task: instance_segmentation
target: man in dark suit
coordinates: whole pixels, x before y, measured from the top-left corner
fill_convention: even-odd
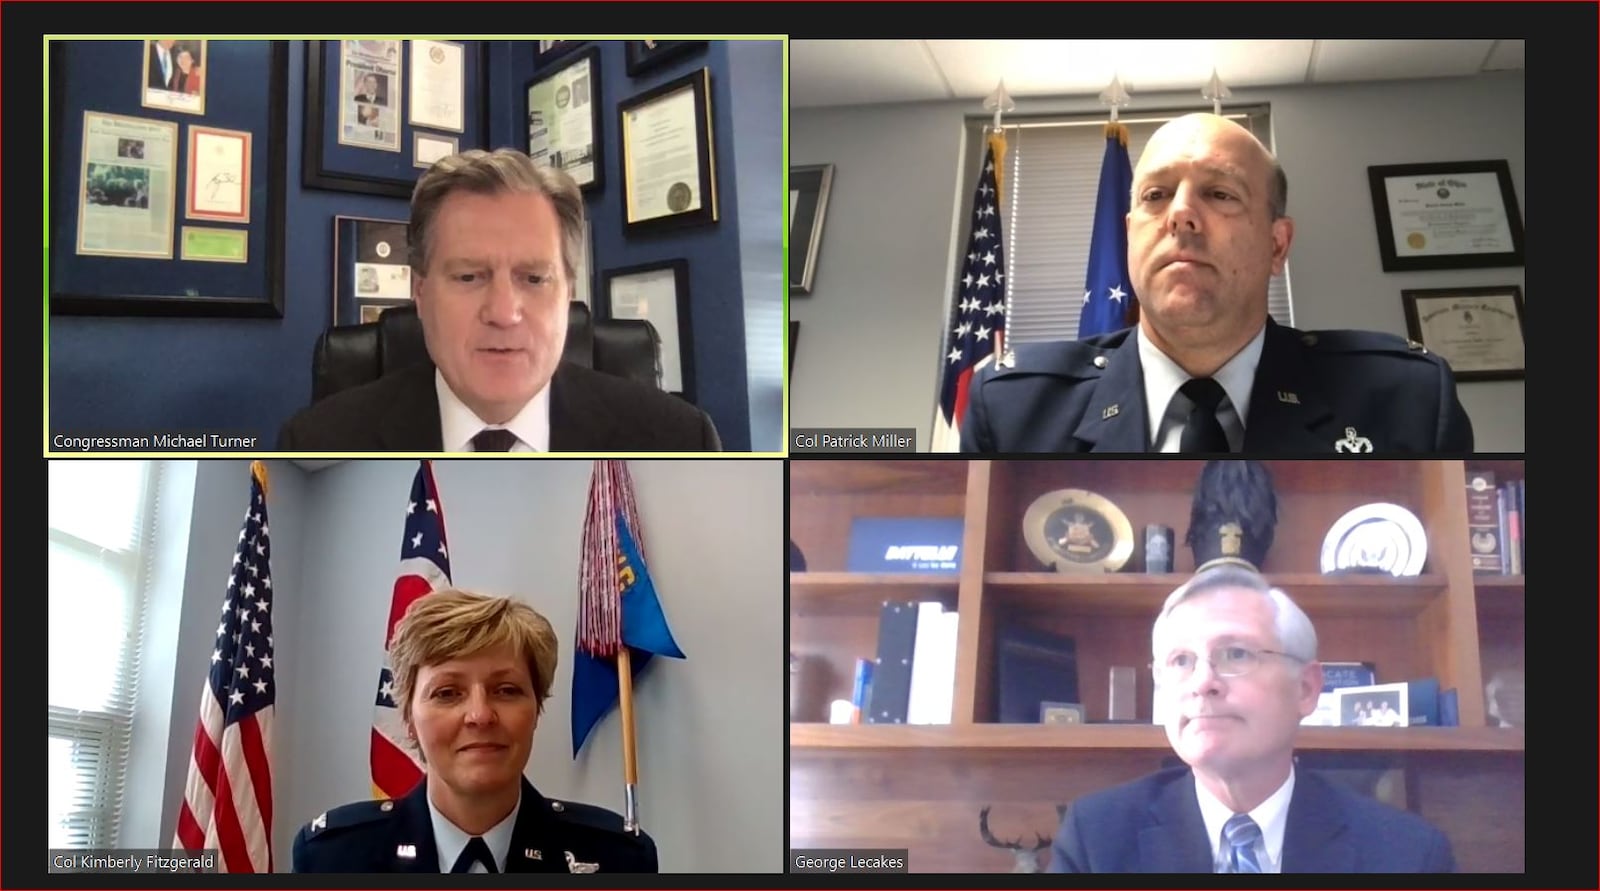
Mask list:
[[[148,61],[147,88],[158,90],[171,90],[178,71],[175,58],[174,48],[175,40],[168,39],[150,41],[151,46]]]
[[[719,451],[721,442],[708,415],[685,401],[652,388],[562,362],[574,266],[584,227],[582,196],[570,176],[554,168],[537,165],[521,152],[502,148],[491,153],[473,150],[437,162],[420,180],[413,194],[410,230],[412,291],[430,362],[329,397],[296,414],[281,429],[278,448],[287,451]]]
[[[1287,180],[1275,159],[1249,131],[1219,116],[1195,113],[1171,121],[1153,134],[1134,172],[1133,203],[1127,218],[1129,277],[1139,300],[1139,323],[1132,328],[1079,341],[1018,346],[1012,362],[984,368],[974,376],[960,433],[963,452],[1168,452],[1273,454],[1395,452],[1462,453],[1473,449],[1473,434],[1448,365],[1420,345],[1393,335],[1358,331],[1303,332],[1273,324],[1266,310],[1269,279],[1283,271],[1295,230],[1286,212]]]
[[[1189,767],[1168,770],[1078,799],[1067,810],[1052,848],[1051,872],[1396,873],[1455,871],[1449,839],[1421,818],[1343,789],[1294,763],[1293,747],[1300,720],[1314,712],[1323,683],[1315,632],[1307,615],[1283,592],[1273,588],[1252,568],[1224,562],[1204,570],[1169,596],[1151,632],[1157,706],[1174,751]]]

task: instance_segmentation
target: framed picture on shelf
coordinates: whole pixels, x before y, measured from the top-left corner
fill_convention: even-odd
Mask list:
[[[696,398],[688,265],[686,260],[676,259],[607,270],[602,275],[601,293],[607,319],[642,319],[650,322],[660,338],[662,387],[665,391],[679,394],[693,404]]]
[[[791,295],[809,295],[812,290],[834,170],[834,164],[791,167],[789,177],[789,211],[790,229],[789,290]]]
[[[1039,723],[1050,725],[1086,724],[1084,705],[1077,703],[1070,703],[1041,701]]]
[[[527,153],[537,163],[553,166],[571,175],[582,190],[589,191],[601,188],[604,182],[600,104],[600,56],[598,47],[590,47],[542,70],[525,86],[525,118],[527,126]]]
[[[382,309],[411,303],[411,281],[409,259],[407,221],[339,215],[333,220],[333,312],[331,317],[335,326],[349,325],[372,320]]]
[[[626,69],[629,76],[633,77],[704,50],[710,45],[708,41],[662,40],[629,40],[625,42],[626,62]]]
[[[1389,272],[1522,266],[1524,262],[1522,222],[1508,162],[1504,160],[1371,166],[1367,167],[1383,269]]]
[[[245,317],[281,318],[284,311],[284,281],[289,47],[286,41],[194,41],[206,69],[229,72],[207,86],[210,113],[203,127],[184,110],[146,104],[151,83],[167,84],[167,71],[147,40],[120,41],[52,41],[49,47],[49,155],[53,174],[47,188],[48,216],[53,227],[47,255],[50,315]],[[139,91],[102,93],[91,88],[107,70],[128,70],[143,64],[146,78]],[[181,73],[191,57],[169,54],[173,72]]]
[[[1409,720],[1409,683],[1393,683],[1341,688],[1336,691],[1339,701],[1339,726],[1382,727],[1407,727]]]
[[[1402,290],[1402,295],[1409,337],[1446,360],[1458,381],[1512,380],[1525,378],[1525,344],[1523,300],[1520,287],[1513,285],[1482,287]]]
[[[716,223],[718,213],[709,68],[703,68],[624,100],[618,105],[623,183],[624,225],[629,233]]]

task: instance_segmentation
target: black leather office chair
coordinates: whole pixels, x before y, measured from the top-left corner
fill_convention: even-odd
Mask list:
[[[313,350],[313,403],[337,392],[374,381],[388,372],[429,361],[420,324],[413,304],[385,310],[375,322],[335,327],[320,335]],[[562,361],[631,379],[659,389],[661,385],[660,338],[652,324],[645,320],[594,320],[587,305],[576,301],[570,305],[568,330]]]

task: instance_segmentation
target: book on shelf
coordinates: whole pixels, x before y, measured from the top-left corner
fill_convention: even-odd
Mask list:
[[[907,724],[949,724],[952,716],[956,664],[957,612],[944,610],[943,603],[936,601],[925,601],[918,604],[918,614],[907,716]]]
[[[1324,684],[1315,711],[1300,721],[1302,726],[1339,726],[1340,720],[1338,690],[1351,687],[1368,686],[1376,683],[1375,664],[1370,662],[1329,661],[1322,663]]]
[[[1480,470],[1467,473],[1466,487],[1469,545],[1472,567],[1476,574],[1504,574],[1502,566],[1502,527],[1501,502],[1494,472],[1490,470]]]
[[[855,663],[855,669],[853,681],[851,702],[852,708],[851,723],[856,724],[862,723],[862,717],[868,706],[874,665],[873,661],[863,658],[856,658]]]
[[[908,719],[913,656],[915,651],[918,604],[912,601],[884,601],[880,611],[877,649],[865,722],[869,724],[905,724]]]

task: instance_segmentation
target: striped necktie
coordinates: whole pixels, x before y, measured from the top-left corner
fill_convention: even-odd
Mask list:
[[[1236,814],[1227,821],[1223,828],[1223,839],[1230,849],[1229,861],[1223,872],[1236,873],[1261,873],[1262,869],[1257,858],[1257,844],[1262,836],[1260,828],[1247,814]]]

